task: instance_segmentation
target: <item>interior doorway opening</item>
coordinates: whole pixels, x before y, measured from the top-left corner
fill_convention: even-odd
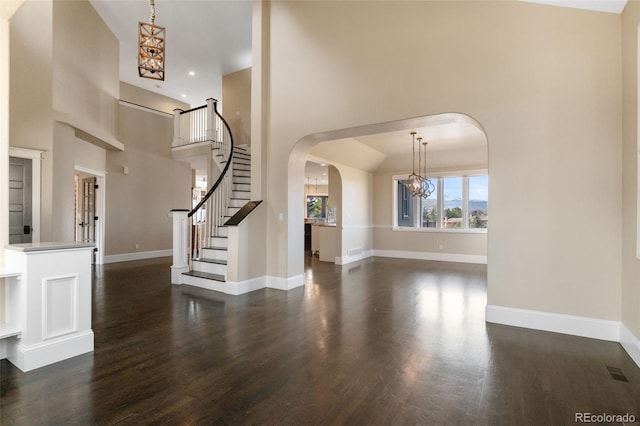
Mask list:
[[[74,240],[78,243],[90,243],[95,244],[94,253],[92,263],[101,265],[104,261],[104,176],[85,170],[76,169],[74,176]]]
[[[289,276],[296,276],[304,270],[304,244],[303,223],[305,219],[304,210],[300,208],[300,202],[305,196],[305,163],[309,158],[336,165],[340,171],[342,186],[341,226],[338,225],[341,241],[335,260],[335,264],[345,264],[372,256],[382,256],[475,263],[487,263],[487,230],[449,230],[445,225],[427,230],[432,233],[427,246],[424,229],[398,230],[398,224],[394,220],[394,180],[397,175],[407,176],[411,172],[412,158],[410,132],[417,130],[429,143],[429,171],[436,170],[440,179],[450,178],[451,173],[458,173],[463,177],[482,172],[488,176],[488,138],[481,124],[471,116],[461,113],[443,113],[308,135],[297,142],[289,156],[288,185],[288,250]],[[463,233],[471,235],[463,249],[458,243]],[[421,228],[433,228],[432,221],[420,221]],[[443,208],[451,208],[443,203]]]

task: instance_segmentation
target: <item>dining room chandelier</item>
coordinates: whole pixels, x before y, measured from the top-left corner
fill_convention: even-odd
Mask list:
[[[418,137],[416,141],[416,137],[417,132],[414,131],[410,132],[412,138],[413,164],[412,172],[405,182],[405,186],[412,196],[417,197],[427,198],[431,196],[435,190],[435,185],[426,177],[427,171],[427,155],[426,148],[428,143],[424,141],[422,137]],[[416,174],[416,142],[418,147],[418,171]]]
[[[150,6],[151,10],[150,23],[139,22],[138,30],[138,69],[140,77],[164,81],[165,71],[165,28],[155,25],[155,0],[150,0]]]

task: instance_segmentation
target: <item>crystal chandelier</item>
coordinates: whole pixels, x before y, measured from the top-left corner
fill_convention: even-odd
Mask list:
[[[435,191],[435,187],[430,179],[426,178],[427,170],[426,168],[427,158],[426,148],[428,143],[420,137],[417,138],[418,152],[418,173],[416,173],[415,164],[416,166],[416,132],[412,131],[410,134],[412,135],[413,161],[413,166],[412,173],[410,174],[405,182],[405,186],[412,196],[417,197],[428,198]],[[422,159],[424,154],[424,162]],[[420,174],[422,171],[423,175]]]
[[[164,67],[165,61],[165,28],[155,25],[155,0],[150,0],[151,13],[150,24],[139,22],[138,53],[138,68],[140,77],[164,81],[164,77],[165,71]]]

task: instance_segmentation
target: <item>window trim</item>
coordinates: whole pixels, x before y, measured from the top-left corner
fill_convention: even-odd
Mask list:
[[[407,174],[396,174],[392,175],[392,183],[391,187],[393,192],[392,215],[392,231],[409,232],[444,233],[486,234],[489,228],[469,228],[468,208],[469,198],[469,177],[480,176],[488,176],[488,169],[472,169],[461,171],[447,171],[427,174],[427,178],[432,179],[437,179],[437,206],[439,215],[436,228],[428,228],[420,226],[419,221],[421,217],[421,202],[414,203],[414,218],[412,227],[398,225],[398,200],[397,181],[407,180]],[[444,181],[448,177],[458,177],[462,178],[462,209],[463,227],[459,228],[443,228],[444,202],[442,195],[443,191]]]

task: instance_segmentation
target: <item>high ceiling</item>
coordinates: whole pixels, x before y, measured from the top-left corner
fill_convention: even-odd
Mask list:
[[[138,22],[150,22],[150,0],[88,0],[120,42],[120,80],[125,82],[196,106],[205,104],[208,97],[220,98],[221,94],[221,76],[251,67],[251,34],[252,4],[250,0],[155,0],[156,24],[166,28],[166,54],[165,81],[152,80],[139,77],[137,69],[137,40]]]
[[[220,80],[222,76],[251,66],[251,42],[252,0],[156,0],[156,23],[167,30],[166,77],[164,82],[140,78],[137,73],[137,21],[148,22],[150,15],[150,0],[89,0],[99,14],[120,42],[120,79],[125,82],[196,106],[204,104],[207,97],[220,97]],[[531,2],[616,13],[620,13],[628,0],[523,0]]]
[[[137,21],[149,22],[150,12],[150,0],[89,0],[95,9],[120,42],[120,80],[133,85],[197,106],[205,103],[206,98],[212,97],[221,98],[221,76],[251,67],[251,42],[252,0],[155,0],[156,10],[156,24],[166,27],[167,34],[166,73],[164,82],[140,78],[137,72]],[[462,148],[486,144],[485,134],[472,123],[461,121],[445,121],[429,123],[426,127],[414,129],[429,142],[429,150]],[[363,144],[384,156],[403,155],[411,152],[411,137],[408,130],[354,138],[349,143]],[[611,13],[621,13],[628,0],[520,0],[550,5],[594,10]],[[320,167],[312,174],[325,179],[326,167]]]

